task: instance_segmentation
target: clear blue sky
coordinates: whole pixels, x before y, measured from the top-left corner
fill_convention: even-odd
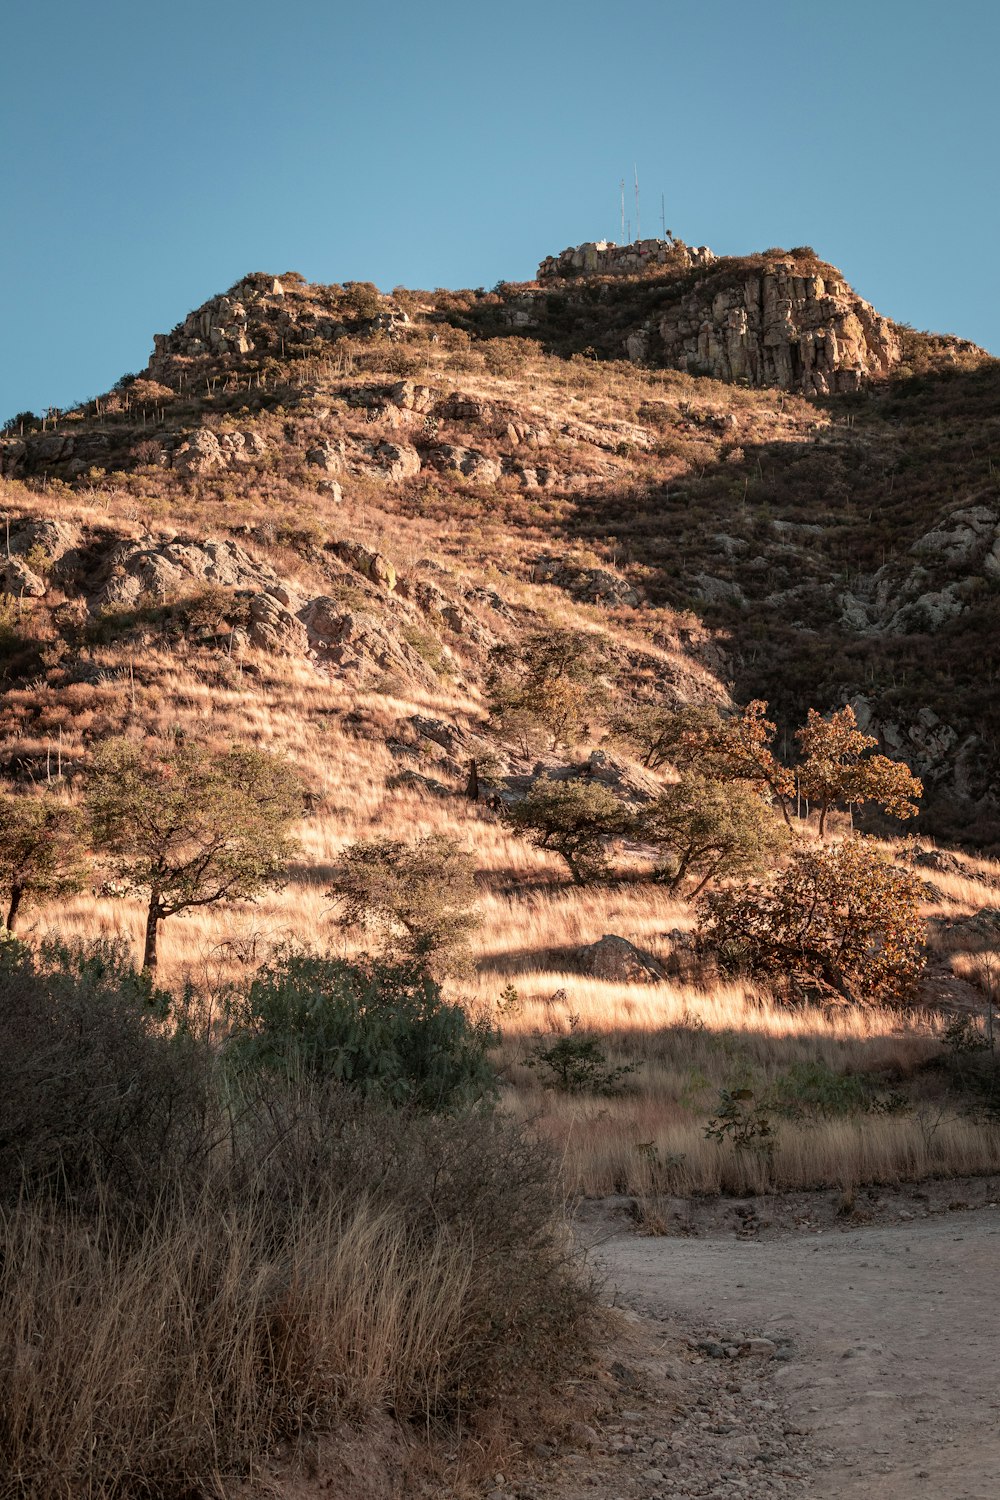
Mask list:
[[[1000,310],[997,305],[1000,7],[995,0],[770,0],[655,0],[480,4],[475,1],[205,0],[51,0],[7,7],[3,23],[2,158],[0,417],[90,396],[146,362],[154,332],[169,330],[188,310],[252,270],[299,270],[312,280],[370,279],[381,286],[472,286],[531,277],[540,256],[589,238],[618,236],[617,182],[638,164],[645,233],[657,232],[662,191],[669,228],[722,254],[810,243],[883,311],[920,326],[962,334],[1000,353]]]

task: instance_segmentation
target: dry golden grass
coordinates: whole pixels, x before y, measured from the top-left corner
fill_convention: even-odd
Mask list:
[[[454,675],[426,688],[323,677],[306,663],[258,657],[233,664],[198,648],[150,642],[94,648],[105,680],[84,692],[33,685],[8,696],[18,754],[84,756],[86,737],[119,732],[184,733],[212,742],[242,739],[290,754],[312,793],[316,808],[301,826],[303,853],[285,891],[243,908],[207,910],[168,921],[162,931],[161,976],[170,985],[190,978],[208,997],[245,976],[275,942],[297,939],[351,953],[366,943],[365,934],[340,930],[326,890],[331,867],[346,844],[375,833],[409,840],[431,832],[457,835],[474,853],[480,872],[482,926],[477,936],[478,977],[467,989],[470,1003],[489,1010],[508,981],[521,993],[520,1013],[505,1020],[509,1108],[530,1115],[565,1148],[569,1183],[591,1192],[643,1179],[636,1143],[654,1142],[662,1160],[683,1158],[676,1181],[710,1192],[750,1169],[702,1137],[719,1090],[749,1066],[765,1083],[792,1064],[819,1058],[839,1070],[912,1074],[938,1047],[939,1023],[924,1015],[837,1016],[784,1010],[747,986],[709,982],[612,987],[585,980],[571,968],[576,948],[614,932],[669,962],[672,930],[691,927],[693,912],[650,885],[568,890],[560,862],[513,838],[496,820],[458,799],[443,800],[388,785],[407,764],[456,786],[433,757],[394,758],[384,740],[409,714],[474,717],[480,710],[476,664],[466,642],[454,642]],[[52,514],[139,533],[145,526],[212,530],[246,522],[272,528],[272,540],[240,539],[307,592],[324,592],[329,580],[287,539],[297,528],[382,549],[405,573],[421,555],[445,564],[450,582],[496,585],[515,613],[604,631],[619,648],[638,649],[668,677],[680,667],[707,698],[720,695],[720,683],[691,647],[691,630],[705,646],[710,636],[689,617],[652,609],[611,616],[528,581],[530,562],[558,533],[560,549],[587,562],[608,563],[619,547],[580,533],[588,477],[599,475],[604,496],[619,506],[626,537],[642,486],[716,461],[720,442],[707,418],[734,413],[741,441],[802,441],[818,424],[833,441],[829,419],[806,402],[774,392],[746,392],[675,374],[530,355],[514,379],[489,373],[482,354],[457,338],[409,346],[413,378],[490,401],[512,401],[548,432],[560,465],[583,475],[578,493],[478,489],[461,479],[423,474],[431,489],[416,492],[351,475],[344,504],[333,512],[299,469],[185,485],[168,473],[132,475],[53,495],[5,482],[2,501],[14,513]],[[963,1170],[978,1148],[993,1162],[990,1134],[957,1119],[938,1125],[929,1152],[916,1116],[782,1125],[772,1171],[784,1182],[826,1181],[839,1150],[845,1177],[937,1170]],[[565,1030],[572,1015],[582,1029],[601,1037],[612,1061],[642,1059],[629,1094],[579,1105],[542,1091],[523,1061],[538,1037]],[[88,893],[33,918],[37,932],[54,925],[69,936],[123,935],[138,949],[142,924],[140,904]],[[967,875],[928,873],[939,893],[926,907],[931,918],[967,915],[995,900],[996,866],[968,860]],[[379,377],[378,352],[360,355],[357,373],[307,361],[294,376],[305,428],[315,401],[343,396]],[[931,954],[981,988],[998,953],[959,951],[939,925],[931,932]],[[346,732],[340,718],[349,709],[371,714],[377,729],[365,737]],[[455,428],[440,435],[492,451],[496,434]],[[658,435],[675,426],[686,434],[684,455],[655,451]],[[366,425],[367,436],[407,436],[398,413]],[[263,411],[253,419],[276,441],[285,414]]]
[[[286,890],[237,910],[209,909],[164,924],[161,975],[170,984],[189,978],[209,996],[246,976],[276,941],[305,941],[349,954],[366,945],[366,934],[339,929],[324,878],[346,842],[377,832],[401,839],[448,831],[474,851],[480,873],[482,926],[474,938],[478,975],[462,991],[472,1008],[495,1016],[504,985],[513,984],[520,998],[501,1018],[505,1108],[536,1126],[561,1152],[568,1189],[588,1194],[658,1189],[681,1193],[735,1192],[887,1181],[1000,1170],[1000,1135],[938,1103],[936,1075],[926,1065],[941,1052],[942,1018],[924,1010],[790,1009],[753,984],[702,977],[649,984],[613,984],[585,977],[571,967],[576,950],[612,931],[670,965],[674,933],[692,927],[693,911],[653,885],[565,886],[558,862],[510,836],[502,824],[467,803],[384,789],[394,763],[384,747],[325,730],[319,743],[298,742],[303,768],[323,787],[324,801],[303,827],[303,857]],[[721,1089],[748,1083],[761,1093],[791,1069],[816,1062],[835,1073],[881,1079],[884,1093],[903,1088],[913,1098],[910,1113],[779,1120],[774,1154],[740,1151],[704,1138]],[[539,1072],[526,1066],[531,1051],[573,1028],[599,1038],[611,1065],[641,1064],[616,1097],[568,1097],[542,1087]],[[140,905],[85,895],[35,919],[39,930],[51,922],[69,936],[124,935],[139,949],[142,927]],[[969,875],[935,881],[945,898],[929,910],[960,915],[989,904],[991,889]],[[958,954],[951,965],[980,983],[984,956]],[[983,861],[969,870],[991,877],[996,868]]]
[[[886,1010],[791,1010],[748,985],[716,983],[709,988],[670,983],[647,986],[606,984],[571,974],[534,973],[517,976],[521,1008],[506,1021],[502,1058],[507,1080],[506,1105],[520,1117],[534,1120],[562,1152],[567,1183],[586,1195],[624,1192],[717,1193],[889,1181],[926,1175],[995,1170],[1000,1160],[1000,1134],[947,1111],[940,1118],[932,1084],[922,1083],[922,1068],[941,1051],[939,1018]],[[912,1114],[777,1119],[775,1151],[742,1151],[704,1137],[722,1088],[751,1087],[759,1097],[791,1070],[816,1063],[834,1075],[868,1075],[884,1079],[885,1091],[906,1085],[915,1099]],[[609,1065],[639,1064],[613,1097],[569,1096],[542,1088],[539,1072],[527,1066],[533,1050],[569,1033],[574,1021],[580,1032],[600,1036]]]
[[[413,1255],[404,1226],[384,1211],[330,1204],[302,1212],[280,1254],[268,1253],[271,1227],[266,1203],[223,1218],[209,1203],[193,1204],[138,1240],[114,1223],[68,1222],[39,1206],[22,1205],[0,1218],[0,1444],[4,1471],[0,1493],[49,1500],[87,1495],[227,1493],[230,1479],[247,1473],[275,1442],[321,1424],[382,1410],[426,1420],[434,1416],[438,1374],[460,1340],[471,1266],[467,1248],[442,1236],[427,1254]]]

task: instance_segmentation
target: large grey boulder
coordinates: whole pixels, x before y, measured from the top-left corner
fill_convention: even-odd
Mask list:
[[[254,647],[280,655],[304,654],[308,643],[306,627],[274,593],[265,592],[252,597],[249,607],[249,640]]]
[[[577,957],[584,972],[600,980],[617,983],[657,983],[664,977],[660,966],[648,955],[644,954],[629,941],[617,935],[605,934],[600,940],[581,949]]]

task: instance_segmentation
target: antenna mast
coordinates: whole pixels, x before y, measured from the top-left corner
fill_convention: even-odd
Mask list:
[[[634,164],[635,201],[636,209],[636,219],[637,233],[636,238],[638,242],[641,238],[640,201],[638,177],[637,172],[637,165]]]
[[[623,177],[620,181],[621,217],[621,238],[619,243],[625,245],[625,180]]]
[[[665,209],[665,194],[661,193],[661,226],[662,238],[666,240]]]

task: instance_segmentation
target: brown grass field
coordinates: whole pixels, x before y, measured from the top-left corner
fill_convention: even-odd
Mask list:
[[[174,987],[191,980],[217,1025],[228,987],[245,979],[277,943],[304,943],[349,955],[371,945],[367,933],[340,928],[325,879],[345,844],[376,833],[408,839],[442,831],[458,836],[478,860],[481,926],[474,936],[475,977],[447,985],[475,1011],[497,1020],[504,1036],[498,1052],[505,1108],[556,1143],[568,1193],[712,1194],[855,1185],[1000,1170],[1000,1130],[942,1101],[934,1067],[948,1019],[928,1001],[907,1011],[879,1008],[789,1008],[752,983],[692,970],[674,958],[671,934],[693,927],[692,908],[642,881],[579,888],[567,885],[560,862],[526,844],[480,807],[384,786],[395,765],[383,745],[327,729],[306,731],[300,710],[317,685],[306,680],[294,686],[294,713],[285,718],[271,702],[250,701],[242,733],[290,747],[308,783],[320,792],[318,806],[301,827],[302,855],[284,890],[237,909],[206,909],[164,924],[160,979]],[[912,1100],[906,1112],[780,1119],[772,1151],[739,1151],[704,1136],[721,1089],[747,1085],[760,1094],[791,1068],[815,1062],[839,1074],[873,1076]],[[599,1038],[611,1065],[639,1065],[612,1097],[566,1095],[545,1086],[528,1062],[532,1049],[573,1029]],[[143,915],[139,902],[87,893],[32,915],[36,934],[52,927],[67,937],[121,936],[140,949]],[[573,965],[575,951],[606,933],[619,934],[662,961],[676,976],[655,984],[612,984],[584,976]],[[925,916],[942,919],[970,914],[994,902],[994,864],[969,859],[967,876],[939,874]],[[976,985],[984,1006],[996,954],[955,951],[932,933],[932,962]],[[204,695],[206,729],[212,730],[240,705]],[[389,705],[395,712],[441,710],[442,702],[421,695]],[[187,713],[197,714],[201,694],[188,693]],[[502,1004],[507,985],[513,985],[518,999]]]
[[[47,780],[75,800],[92,745],[116,734],[255,745],[288,756],[310,794],[286,888],[248,905],[202,909],[163,924],[158,980],[176,992],[190,984],[201,1035],[221,1035],[228,997],[283,943],[358,954],[373,936],[341,926],[327,887],[341,851],[358,838],[451,834],[475,855],[479,918],[468,976],[446,982],[446,993],[499,1027],[500,1117],[436,1121],[438,1159],[412,1150],[419,1123],[370,1120],[363,1165],[276,1228],[265,1173],[219,1203],[186,1188],[159,1218],[15,1201],[0,1218],[0,1434],[12,1500],[107,1494],[229,1494],[282,1441],[298,1451],[331,1427],[342,1446],[369,1440],[388,1413],[412,1432],[466,1433],[468,1391],[476,1386],[479,1424],[463,1447],[478,1483],[510,1449],[508,1421],[537,1437],[539,1410],[590,1335],[591,1292],[571,1275],[546,1167],[534,1178],[518,1151],[553,1145],[566,1207],[582,1196],[628,1195],[647,1228],[664,1227],[666,1198],[860,1186],[1000,1171],[1000,1124],[950,1085],[957,1060],[946,1033],[957,1012],[977,1019],[995,998],[1000,952],[964,942],[948,923],[997,904],[998,865],[963,855],[963,874],[932,872],[925,993],[910,1009],[785,1005],[765,988],[697,962],[679,937],[695,926],[695,910],[648,880],[636,850],[622,856],[619,881],[571,887],[561,862],[517,838],[484,806],[396,784],[401,769],[425,772],[459,794],[459,771],[405,728],[412,714],[473,724],[482,716],[483,645],[421,617],[422,680],[363,665],[343,676],[305,658],[231,649],[172,620],[173,596],[89,619],[90,634],[72,635],[88,610],[54,571],[44,597],[0,600],[0,740],[13,776]],[[614,362],[559,358],[524,340],[474,339],[460,324],[478,304],[471,294],[411,294],[412,329],[403,345],[342,339],[331,357],[290,362],[270,387],[231,367],[179,389],[151,419],[90,403],[57,419],[63,436],[91,427],[112,437],[110,471],[0,481],[0,516],[69,520],[95,538],[227,537],[309,597],[331,594],[400,630],[417,617],[339,570],[330,549],[345,541],[383,552],[407,580],[500,595],[504,610],[469,604],[484,641],[556,625],[601,633],[613,651],[625,693],[679,685],[694,702],[770,696],[788,725],[853,681],[902,681],[901,714],[929,706],[991,738],[992,615],[984,613],[972,652],[962,631],[927,639],[911,662],[880,641],[843,641],[819,606],[796,636],[767,601],[793,582],[824,582],[884,563],[935,522],[942,496],[985,482],[973,450],[996,423],[995,368],[894,388],[887,403],[825,403]],[[361,410],[352,397],[405,376],[482,401],[493,413],[478,423],[435,417],[434,441],[474,446],[487,461],[510,456],[509,417],[534,432],[516,454],[551,477],[537,487],[426,468],[396,486],[355,464],[335,506],[304,456],[318,438],[421,441],[421,413]],[[141,954],[142,904],[111,892],[98,862],[84,892],[22,915],[19,937],[120,938]],[[267,449],[258,466],[189,477],[129,452],[201,425],[256,429]],[[538,1052],[570,1034],[596,1042],[608,1067],[627,1069],[614,1092],[565,1093],[549,1086]],[[640,606],[604,609],[532,578],[535,560],[553,550],[576,567],[612,567],[639,590]],[[518,1245],[501,1237],[527,1202],[535,1232],[519,1270],[564,1320],[564,1343],[534,1315],[507,1340],[490,1335],[508,1302]],[[607,934],[618,934],[657,959],[667,977],[650,984],[605,983],[582,973],[578,950]],[[725,1091],[748,1091],[746,1116],[767,1111],[769,1133],[738,1144],[706,1134]],[[413,1249],[414,1211],[450,1173],[463,1196]],[[534,1333],[564,1360],[528,1392],[523,1353]],[[371,1201],[372,1159],[404,1163],[394,1196]],[[308,1137],[292,1165],[308,1183],[316,1143]],[[813,539],[791,550],[785,536],[803,523]]]

